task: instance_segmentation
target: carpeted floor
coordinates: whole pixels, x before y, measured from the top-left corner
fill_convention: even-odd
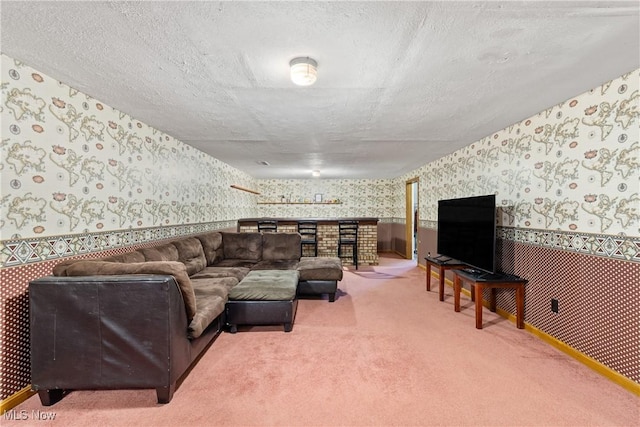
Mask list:
[[[237,334],[223,333],[213,344],[177,390],[171,404],[157,405],[154,390],[74,391],[53,407],[42,407],[36,395],[14,409],[28,418],[18,422],[21,426],[46,424],[35,419],[39,411],[55,414],[55,419],[45,423],[68,426],[371,426],[629,426],[640,425],[640,402],[637,397],[494,313],[484,310],[484,329],[476,331],[472,302],[463,296],[461,313],[454,313],[450,287],[445,302],[438,302],[437,285],[425,292],[425,271],[409,261],[386,255],[381,257],[381,265],[346,271],[335,304],[323,299],[300,300],[292,333],[284,333],[280,327],[257,327],[241,329]],[[3,418],[3,425],[14,423]]]

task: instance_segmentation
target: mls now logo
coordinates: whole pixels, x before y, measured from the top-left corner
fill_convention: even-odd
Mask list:
[[[9,410],[3,414],[3,418],[6,420],[25,420],[29,419],[29,412],[25,410],[18,411],[14,410]]]
[[[15,421],[26,420],[42,420],[40,421],[54,420],[56,416],[56,412],[48,412],[37,410],[28,411],[26,410],[22,410],[18,411],[14,410],[9,410],[3,414],[2,418],[5,420],[11,420]]]

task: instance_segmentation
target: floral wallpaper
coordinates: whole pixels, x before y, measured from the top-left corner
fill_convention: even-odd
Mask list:
[[[260,211],[260,216],[275,217],[373,217],[384,219],[404,216],[404,195],[397,192],[398,184],[396,180],[378,179],[310,179],[306,180],[259,180],[258,184],[261,194],[258,202],[278,202],[282,200],[296,202],[312,202],[317,194],[321,195],[322,201],[330,204],[294,204],[274,205],[270,204],[262,205]]]
[[[1,115],[2,120],[0,221],[2,241],[195,223],[234,221],[241,217],[266,216],[319,217],[358,216],[398,219],[404,218],[404,181],[417,175],[420,179],[420,218],[422,225],[435,226],[438,199],[495,193],[501,208],[501,225],[505,227],[604,234],[618,236],[639,236],[640,185],[638,109],[640,99],[637,70],[513,125],[394,180],[257,180],[195,149],[29,67],[2,54],[3,72]],[[318,193],[327,204],[256,205],[256,201],[312,201]],[[230,188],[231,183],[260,190],[259,197]]]
[[[141,122],[2,54],[2,100],[0,106],[2,129],[0,172],[2,176],[0,206],[2,210],[0,217],[2,241],[68,235],[202,223],[234,221],[239,217],[255,215],[255,196],[232,188],[231,184],[252,188],[256,186],[253,178]],[[3,244],[2,257],[5,262],[10,252]]]
[[[552,107],[403,176],[403,181],[416,176],[420,178],[419,197],[421,225],[434,228],[437,220],[437,201],[441,199],[496,193],[501,213],[499,220],[502,227],[513,227],[523,230],[550,230],[572,233],[590,233],[619,237],[610,241],[611,252],[622,251],[616,255],[626,259],[639,260],[637,238],[640,234],[640,111],[639,70],[635,70],[588,92]]]

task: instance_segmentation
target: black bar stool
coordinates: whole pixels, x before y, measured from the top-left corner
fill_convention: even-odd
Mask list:
[[[352,258],[356,271],[358,268],[358,221],[348,220],[338,222],[338,257],[343,258]],[[343,247],[352,247],[350,253],[343,253]]]
[[[277,232],[277,221],[275,220],[260,220],[257,222],[258,232]]]
[[[304,254],[304,246],[313,246],[314,252],[314,257],[317,257],[318,252],[317,237],[317,221],[299,221],[297,225],[298,225],[298,232],[301,236],[301,253]]]

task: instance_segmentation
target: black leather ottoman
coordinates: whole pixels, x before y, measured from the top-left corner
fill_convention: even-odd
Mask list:
[[[229,299],[226,304],[226,321],[231,333],[237,332],[238,325],[260,325],[283,324],[285,332],[291,332],[297,307],[296,293],[297,289],[299,274],[297,270],[258,270],[249,272],[242,281],[232,288],[229,294]]]

